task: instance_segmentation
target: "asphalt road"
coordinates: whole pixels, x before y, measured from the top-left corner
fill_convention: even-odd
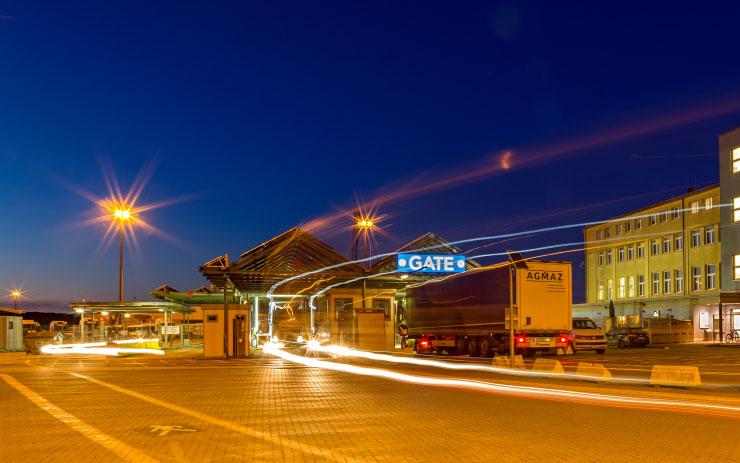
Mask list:
[[[607,396],[636,397],[647,400],[668,399],[683,403],[711,403],[739,409],[735,411],[701,410],[617,402],[608,404],[560,396],[522,396],[515,393],[485,392],[458,386],[436,387],[304,366],[281,360],[123,359],[31,359],[5,364],[0,356],[0,445],[3,462],[227,461],[533,461],[592,462],[638,460],[675,462],[734,461],[740,445],[740,391],[688,391],[640,386],[619,387],[565,381],[514,378],[480,372],[452,372],[433,368],[382,362],[337,359],[332,362],[408,374],[417,377],[471,379],[487,383],[523,385],[544,390],[586,390]],[[633,356],[652,355],[674,357],[666,353],[645,351]],[[728,356],[726,371],[734,371],[736,363]],[[616,353],[613,362],[625,362]],[[733,355],[725,351],[712,355]]]

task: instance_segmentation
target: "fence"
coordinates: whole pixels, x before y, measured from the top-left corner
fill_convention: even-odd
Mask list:
[[[644,318],[645,326],[650,336],[650,344],[690,343],[694,341],[694,333],[693,322],[690,320],[677,320],[671,317],[667,318]]]

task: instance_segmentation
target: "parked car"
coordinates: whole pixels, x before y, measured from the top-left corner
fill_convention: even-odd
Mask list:
[[[650,344],[650,338],[647,331],[638,327],[616,327],[607,334],[608,343],[616,346],[621,349],[628,347],[645,347]]]
[[[594,321],[589,318],[572,318],[573,334],[573,339],[572,348],[574,353],[579,350],[595,350],[597,354],[604,354],[607,347],[607,342],[606,335],[602,329],[596,325]]]

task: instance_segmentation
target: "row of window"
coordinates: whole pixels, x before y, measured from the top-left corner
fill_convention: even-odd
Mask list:
[[[651,255],[658,255],[661,253],[668,253],[672,251],[679,251],[683,250],[683,234],[680,233],[673,236],[666,236],[661,239],[657,238],[651,241]],[[617,251],[617,261],[622,262],[626,260],[634,260],[635,254],[638,259],[644,257],[645,245],[644,241],[639,243],[615,248]],[[613,264],[613,249],[609,249],[605,251],[599,251],[598,256],[598,265],[600,266]],[[715,226],[709,226],[704,228],[704,245],[715,244]],[[691,229],[691,247],[698,247],[702,245],[702,229]]]
[[[659,216],[661,224],[673,219],[679,219],[681,216],[681,208],[675,207],[670,210],[666,210],[659,213],[652,214],[648,217],[650,226],[656,225],[659,221]],[[626,232],[632,232],[634,222],[634,229],[638,230],[642,229],[642,217],[636,219],[627,221],[616,225],[616,234],[619,235]],[[600,240],[611,237],[611,228],[607,227],[602,230],[597,230],[596,240]],[[703,209],[707,211],[711,210],[713,206],[713,201],[712,197],[706,197],[704,201]],[[700,201],[694,201],[690,203],[691,213],[696,215],[700,210]],[[740,221],[740,198],[736,198],[738,205],[735,209],[738,211],[736,220]]]
[[[651,295],[659,295],[682,294],[684,290],[684,274],[683,269],[677,269],[673,271],[652,272],[652,290]],[[645,297],[645,275],[631,275],[627,277],[618,278],[617,298]],[[716,290],[716,264],[705,265],[703,276],[701,266],[691,267],[692,291],[702,291],[702,277],[705,276],[705,290]],[[607,300],[614,299],[612,279],[607,279],[605,288],[605,280],[599,280],[598,287],[598,300],[604,300],[605,295]],[[736,276],[740,267],[736,267]],[[736,259],[739,264],[740,259]]]

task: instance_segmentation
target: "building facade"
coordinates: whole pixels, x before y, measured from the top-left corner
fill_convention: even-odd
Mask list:
[[[574,305],[574,316],[587,316],[608,327],[612,323],[630,326],[644,326],[645,320],[654,318],[693,321],[694,341],[722,341],[731,330],[740,330],[740,205],[740,128],[720,136],[720,184],[687,193],[584,229],[586,277],[586,303]]]

